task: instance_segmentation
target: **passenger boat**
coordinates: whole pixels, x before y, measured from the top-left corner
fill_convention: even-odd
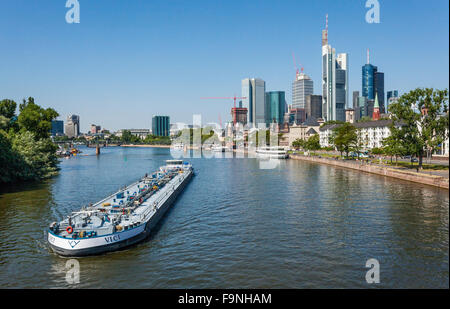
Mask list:
[[[257,148],[256,153],[261,157],[271,158],[280,159],[284,159],[288,158],[288,154],[286,149],[284,147],[274,146],[272,147],[263,147]]]
[[[194,174],[192,165],[181,160],[167,160],[165,165],[156,172],[150,175],[147,174],[142,178],[100,201],[71,214],[61,222],[54,222],[50,224],[48,232],[48,242],[53,251],[62,256],[79,256],[94,255],[127,247],[145,239],[151,233],[155,226],[191,179]]]

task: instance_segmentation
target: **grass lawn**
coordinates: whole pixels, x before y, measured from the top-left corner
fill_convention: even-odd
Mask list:
[[[387,165],[408,168],[412,169],[416,169],[420,163],[416,162],[411,163],[409,162],[397,162],[396,164],[394,160],[391,164],[390,160],[383,160],[383,163]],[[444,165],[422,163],[423,170],[449,170],[449,167]],[[373,163],[378,163],[379,161],[377,160]]]

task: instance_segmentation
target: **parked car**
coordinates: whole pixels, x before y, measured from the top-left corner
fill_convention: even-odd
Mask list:
[[[418,159],[417,158],[413,158],[412,157],[411,162],[418,162]]]

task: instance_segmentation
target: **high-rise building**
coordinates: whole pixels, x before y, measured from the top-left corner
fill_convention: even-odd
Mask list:
[[[336,51],[328,43],[328,15],[326,29],[322,33],[322,103],[322,116],[326,121],[335,120],[345,121],[345,109],[348,104],[348,54],[344,53],[338,54],[336,57]]]
[[[51,135],[53,136],[57,136],[64,135],[64,124],[63,120],[52,120],[51,123]]]
[[[380,72],[377,71],[375,75],[374,85],[375,91],[375,95],[378,96],[379,107],[381,113],[385,113],[386,111],[385,106],[384,95],[385,97],[384,84],[384,73]]]
[[[248,112],[247,108],[243,108],[242,105],[243,104],[240,104],[241,106],[234,108],[234,106],[231,110],[231,115],[234,122],[234,119],[236,123],[239,123],[243,125],[244,127],[247,123],[247,116]]]
[[[71,115],[67,117],[67,119],[65,127],[65,133],[69,138],[78,137],[80,134],[80,117],[77,115]]]
[[[313,86],[313,80],[307,75],[303,73],[296,74],[296,78],[292,84],[292,108],[300,108],[305,109],[306,103],[306,97],[313,94],[314,87]]]
[[[96,124],[91,124],[91,126],[90,133],[92,134],[96,134],[101,132],[101,126],[95,125]]]
[[[306,113],[305,109],[299,108],[291,108],[289,112],[289,124],[299,125],[305,122],[306,120]]]
[[[377,66],[370,64],[370,60],[369,49],[367,52],[367,62],[362,68],[362,96],[366,97],[369,100],[374,100],[377,93],[379,100],[381,114],[385,112],[384,97],[384,73],[378,71]]]
[[[388,91],[387,94],[386,108],[386,112],[388,112],[389,105],[397,101],[399,97],[398,92],[398,90],[394,90],[392,91]]]
[[[248,125],[252,127],[258,127],[258,124],[263,124],[264,126],[266,122],[265,109],[265,81],[261,79],[257,78],[247,78],[242,80],[242,97],[245,97],[247,99],[243,99],[243,107],[248,109]]]
[[[152,134],[158,136],[169,136],[170,134],[170,117],[168,116],[156,116],[156,115],[152,117]]]
[[[368,116],[368,102],[367,97],[363,96],[360,96],[358,99],[359,117],[359,119],[365,116]]]
[[[355,108],[359,106],[358,103],[359,103],[358,101],[359,95],[360,97],[359,93],[360,95],[359,91],[353,91],[353,98],[352,102],[353,108]]]
[[[265,111],[266,119],[266,127],[273,123],[283,124],[284,120],[284,116],[286,108],[285,93],[284,91],[273,91],[271,92],[267,92],[265,102],[266,107]]]
[[[306,119],[313,118],[318,119],[322,117],[322,96],[320,95],[308,95],[306,98],[305,111],[305,115]]]

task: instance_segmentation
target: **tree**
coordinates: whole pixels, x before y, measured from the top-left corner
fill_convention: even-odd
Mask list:
[[[0,183],[5,183],[30,180],[37,180],[47,178],[56,174],[58,170],[58,159],[56,155],[57,146],[52,141],[49,137],[49,133],[51,126],[51,120],[58,115],[53,109],[44,109],[34,103],[34,99],[30,98],[19,107],[20,113],[17,117],[15,111],[17,106],[15,102],[10,100],[4,100],[0,101],[0,167]]]
[[[338,120],[330,120],[328,121],[327,121],[323,123],[322,124],[320,127],[323,127],[327,125],[336,124],[344,124],[345,122]]]
[[[13,118],[15,115],[15,113],[17,105],[13,100],[5,99],[1,101],[0,102],[0,115],[1,115],[9,119]]]
[[[391,157],[391,161],[392,163],[392,158],[395,157],[397,163],[397,158],[398,156],[402,156],[406,154],[406,150],[402,143],[401,139],[391,134],[390,136],[386,138],[382,141],[383,147],[383,152],[387,155]]]
[[[292,142],[292,146],[297,150],[301,149],[299,148],[304,148],[305,142],[303,139],[298,138]]]
[[[131,133],[129,130],[123,130],[121,138],[122,142],[127,143],[136,143],[140,142],[140,138],[132,134]]]
[[[448,90],[435,90],[431,88],[418,88],[401,96],[397,102],[393,103],[389,106],[389,110],[395,123],[401,123],[401,126],[391,126],[391,135],[400,140],[403,147],[411,154],[416,155],[419,159],[419,168],[422,168],[423,157],[427,151],[431,152],[437,148],[449,135],[448,128],[449,124],[448,105]]]
[[[60,115],[54,109],[50,108],[45,109],[34,103],[34,98],[29,97],[27,102],[24,98],[22,105],[21,103],[19,106],[20,113],[18,118],[19,128],[23,131],[28,131],[33,132],[36,140],[50,137],[51,125],[51,121]]]
[[[349,123],[345,123],[340,126],[334,129],[330,141],[342,155],[343,152],[345,152],[347,158],[351,149],[357,145],[358,141],[357,131],[356,127]]]
[[[384,154],[384,149],[376,147],[372,148],[370,152],[375,155],[380,155]]]
[[[312,137],[311,135],[307,141],[306,140],[305,147],[306,149],[312,151],[321,149],[320,142],[320,138],[319,134],[314,134]]]
[[[5,129],[3,130],[7,131],[12,128],[15,131],[17,131],[18,127],[16,122],[17,118],[15,113],[17,105],[13,100],[5,99],[1,101],[0,102],[0,129]]]
[[[372,117],[368,116],[364,116],[362,117],[357,121],[360,122],[368,122],[373,121]]]

